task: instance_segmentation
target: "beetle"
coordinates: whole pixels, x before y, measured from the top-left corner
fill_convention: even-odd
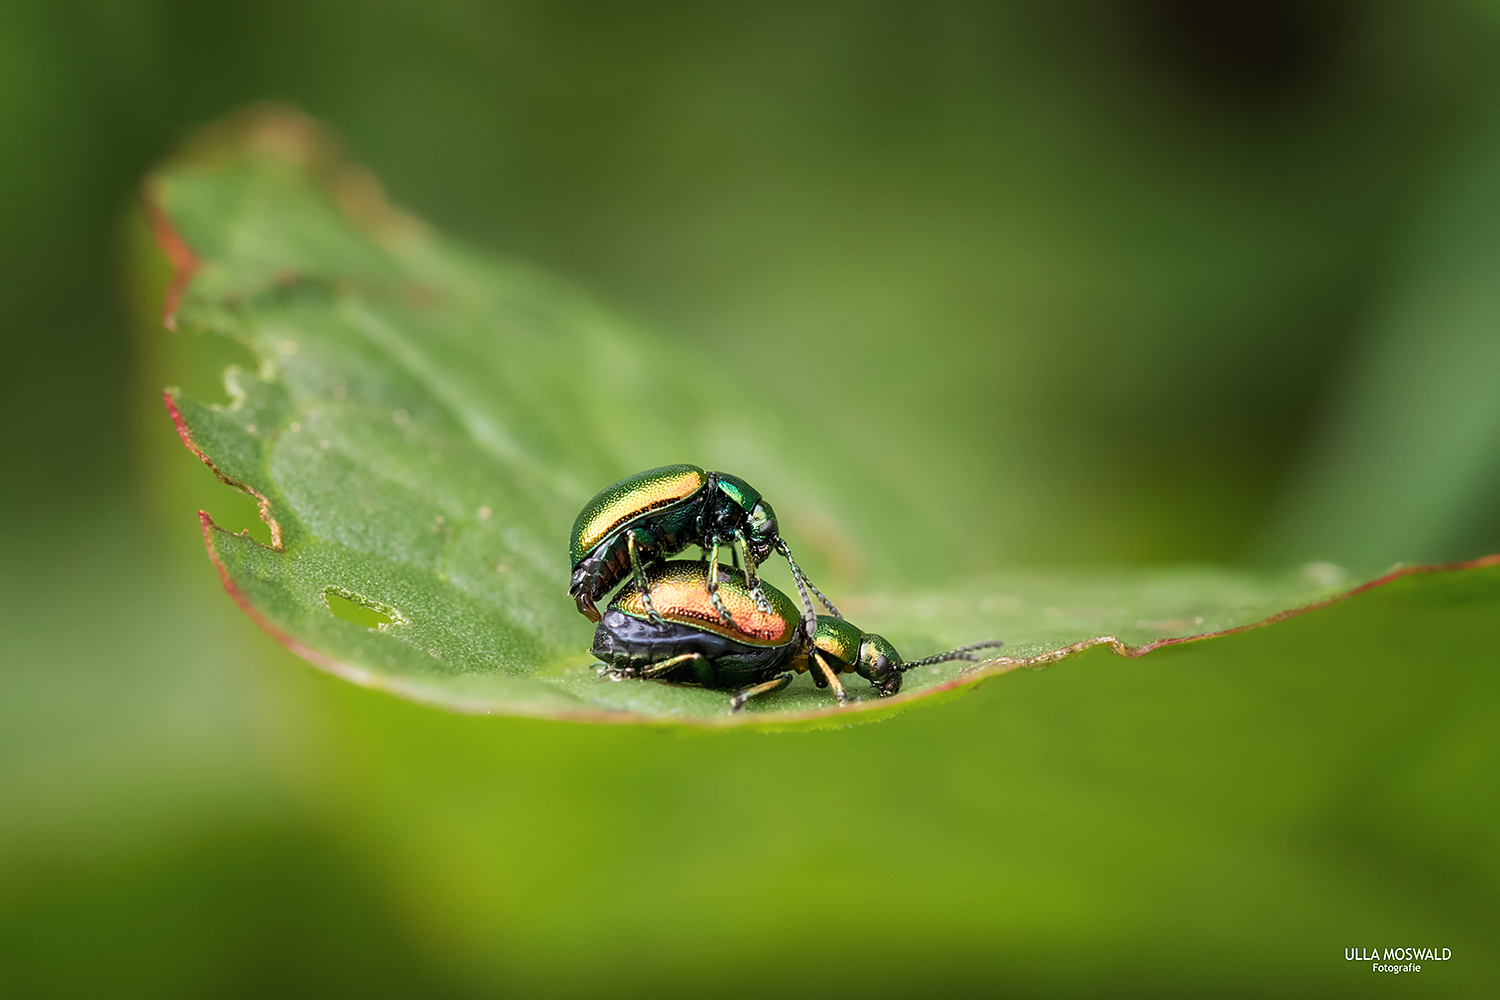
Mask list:
[[[730,711],[739,711],[749,699],[787,687],[796,673],[812,671],[817,687],[831,687],[840,705],[848,699],[839,674],[856,674],[868,680],[877,697],[890,697],[899,691],[906,670],[953,660],[978,660],[976,650],[1004,645],[996,640],[977,643],[910,662],[904,661],[891,643],[880,635],[865,632],[840,617],[818,616],[811,640],[801,627],[797,605],[777,588],[761,583],[767,610],[758,605],[743,572],[721,567],[718,592],[733,621],[725,624],[707,595],[707,566],[701,561],[674,560],[655,564],[646,571],[646,589],[628,581],[608,606],[597,627],[591,653],[601,661],[600,676],[610,680],[655,679],[694,682],[705,687],[731,690]]]
[[[755,571],[774,549],[786,557],[804,605],[803,626],[810,637],[815,630],[816,611],[806,591],[811,590],[836,618],[840,612],[805,578],[780,534],[774,510],[753,487],[738,477],[683,463],[650,469],[623,479],[601,490],[577,515],[570,538],[572,573],[569,591],[581,613],[596,623],[601,619],[596,603],[628,574],[640,591],[647,615],[659,625],[665,621],[655,613],[644,569],[696,543],[708,555],[707,595],[722,624],[732,624],[732,614],[718,593],[719,546],[729,543],[736,566],[743,560],[749,593],[762,613],[771,610]]]

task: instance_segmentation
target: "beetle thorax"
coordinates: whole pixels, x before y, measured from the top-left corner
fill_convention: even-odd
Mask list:
[[[703,504],[698,515],[699,537],[705,541],[728,541],[736,535],[745,533],[749,520],[749,511],[740,502],[738,491],[727,491],[721,487],[717,473],[710,473],[708,482],[703,492]]]

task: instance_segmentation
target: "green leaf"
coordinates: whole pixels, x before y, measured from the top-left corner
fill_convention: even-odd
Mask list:
[[[229,402],[215,405],[169,389],[165,401],[184,443],[225,482],[254,499],[267,534],[231,533],[201,514],[203,536],[225,587],[245,612],[300,656],[350,681],[452,709],[590,720],[762,725],[875,717],[1023,666],[1037,666],[1102,642],[1127,655],[1272,619],[1337,597],[1343,582],[1334,566],[1263,576],[1204,569],[1082,575],[1017,575],[969,580],[934,591],[894,590],[844,601],[852,620],[893,640],[909,659],[979,639],[1006,638],[1010,655],[978,665],[948,664],[912,672],[901,697],[839,708],[807,678],[731,717],[724,692],[656,683],[600,681],[587,650],[592,629],[567,596],[567,532],[578,509],[600,486],[638,469],[677,460],[743,473],[776,504],[789,537],[840,580],[839,553],[854,548],[812,498],[868,490],[869,482],[818,472],[831,445],[808,446],[804,428],[777,416],[773,365],[743,347],[722,360],[660,341],[611,315],[562,282],[449,242],[386,204],[370,176],[343,163],[313,124],[290,113],[264,110],[209,130],[147,183],[148,214],[176,274],[167,297],[167,325],[232,339],[251,353],[254,370],[232,365],[223,375]]]

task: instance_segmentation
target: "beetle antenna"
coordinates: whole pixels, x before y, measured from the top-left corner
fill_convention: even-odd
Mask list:
[[[843,615],[831,601],[802,573],[792,557],[788,546],[784,540],[779,540],[779,549],[791,566],[796,576],[801,576],[802,581],[811,592],[835,618],[844,619]]]
[[[806,584],[811,591],[835,618],[843,619],[843,615],[839,611],[831,602],[810,580],[806,580]]]
[[[943,653],[937,654],[915,661],[903,663],[901,667],[901,671],[955,660],[976,661],[981,658],[973,651],[988,648],[1001,648],[1005,643],[1000,640],[987,640],[954,649]]]
[[[784,540],[778,539],[778,548],[788,562],[796,586],[802,601],[804,612],[803,616],[805,632],[810,643],[816,636],[816,613],[807,589],[810,585],[792,556],[788,545]]]

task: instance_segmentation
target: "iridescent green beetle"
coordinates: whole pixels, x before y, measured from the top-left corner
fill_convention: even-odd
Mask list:
[[[600,620],[597,601],[629,574],[643,594],[647,615],[654,615],[645,578],[645,568],[696,544],[706,552],[711,569],[717,570],[721,545],[729,544],[736,564],[743,558],[749,590],[760,610],[770,610],[755,570],[775,549],[787,559],[804,605],[803,626],[810,636],[815,628],[816,613],[808,589],[837,617],[838,611],[804,576],[779,533],[775,512],[747,482],[730,474],[706,471],[691,464],[656,467],[618,481],[598,493],[577,516],[570,539],[572,574],[569,592],[582,614],[596,622]],[[731,614],[718,595],[718,573],[709,573],[707,595],[722,622],[731,623]]]
[[[702,561],[667,561],[648,568],[645,589],[629,581],[611,602],[597,627],[591,653],[602,661],[601,676],[617,680],[637,678],[694,682],[710,688],[738,689],[730,700],[731,711],[737,711],[750,699],[790,685],[795,674],[811,670],[817,687],[832,687],[840,705],[847,699],[839,674],[857,674],[869,681],[876,696],[887,697],[899,692],[904,673],[913,668],[954,660],[977,660],[976,650],[1004,645],[998,641],[982,642],[906,663],[891,643],[879,635],[866,633],[840,617],[818,616],[811,641],[801,624],[795,603],[775,588],[763,582],[764,608],[756,600],[745,576],[736,570],[722,569],[717,593],[733,619],[726,624],[708,598],[708,568]]]

